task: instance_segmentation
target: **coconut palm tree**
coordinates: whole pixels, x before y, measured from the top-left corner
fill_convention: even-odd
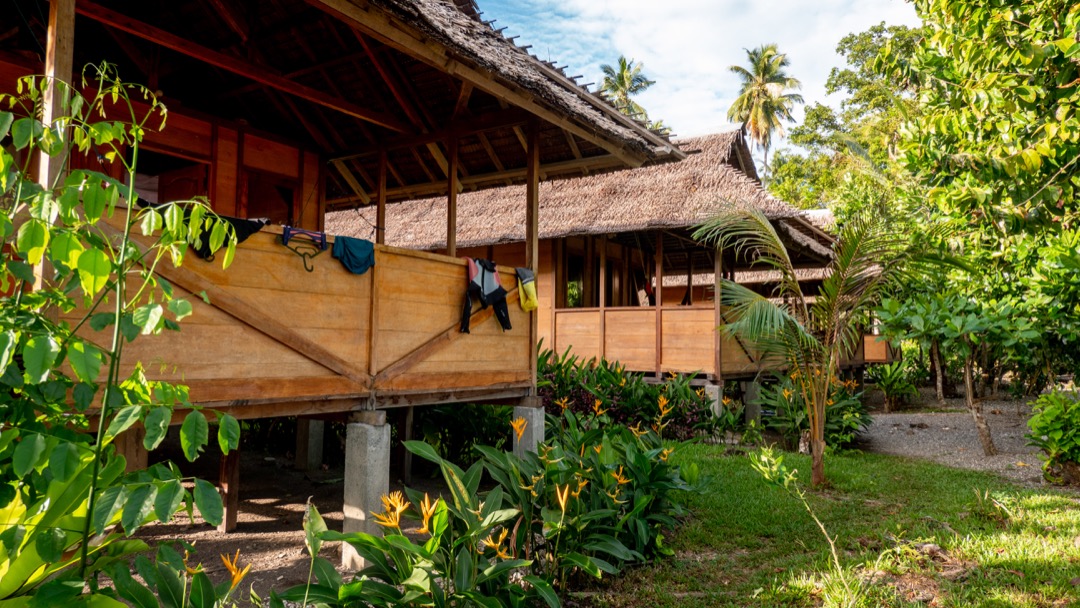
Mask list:
[[[869,214],[847,221],[839,233],[819,294],[803,294],[789,253],[769,220],[757,209],[727,209],[697,229],[693,237],[717,247],[718,252],[731,247],[739,258],[750,258],[779,272],[781,279],[771,297],[760,295],[739,284],[724,279],[721,290],[721,303],[730,308],[733,321],[718,330],[735,336],[765,359],[785,364],[807,408],[810,430],[812,462],[812,485],[817,486],[824,482],[825,416],[831,388],[838,382],[839,366],[843,356],[854,352],[861,335],[859,322],[890,286],[903,279],[902,275],[916,266],[906,263],[916,260],[909,246],[889,231],[887,219],[879,214]]]
[[[618,110],[632,117],[648,120],[646,110],[630,98],[632,96],[647,89],[655,83],[647,78],[642,72],[644,65],[633,60],[628,60],[621,54],[616,67],[606,64],[600,66],[604,76],[601,84],[600,91],[609,98]]]
[[[728,119],[740,123],[750,136],[763,150],[763,176],[768,170],[768,154],[774,133],[783,135],[782,121],[793,122],[792,111],[794,105],[804,103],[802,96],[788,91],[801,88],[800,81],[788,75],[785,69],[790,64],[787,55],[779,52],[776,44],[765,44],[751,50],[746,50],[749,68],[732,64],[728,69],[739,76],[741,82],[740,93],[728,112]]]

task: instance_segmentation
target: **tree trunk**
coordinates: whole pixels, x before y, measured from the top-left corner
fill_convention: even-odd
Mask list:
[[[983,415],[981,404],[974,399],[974,390],[973,371],[975,354],[968,343],[969,351],[965,359],[964,373],[965,389],[965,403],[974,420],[985,456],[992,456],[997,454],[992,438],[990,429]]]
[[[812,476],[811,481],[811,486],[816,488],[822,486],[826,481],[824,466],[824,456],[825,444],[824,437],[811,437]]]
[[[944,392],[944,372],[942,358],[938,341],[936,339],[931,342],[931,353],[930,353],[932,364],[935,369],[935,383],[936,395],[939,405],[944,405],[945,401]]]

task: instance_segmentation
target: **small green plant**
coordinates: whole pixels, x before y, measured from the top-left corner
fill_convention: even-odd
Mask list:
[[[773,416],[762,416],[765,427],[779,433],[788,447],[794,449],[805,431],[809,430],[808,410],[797,382],[790,376],[778,376],[775,383],[763,386],[760,392],[759,400],[764,409],[773,411]],[[871,424],[871,419],[862,401],[862,392],[856,392],[857,384],[852,380],[842,381],[834,378],[829,387],[829,394],[826,403],[825,437],[828,448],[832,450],[845,449],[854,441],[856,434]]]
[[[1043,469],[1046,479],[1055,483],[1080,483],[1080,393],[1067,391],[1054,391],[1041,395],[1033,405],[1033,414],[1027,423],[1032,432],[1027,435],[1030,444],[1044,450],[1045,458]]]
[[[975,498],[971,507],[971,512],[975,515],[998,523],[1003,525],[1014,519],[1014,514],[1009,505],[1010,501],[1008,497],[999,492],[992,492],[988,489],[981,491],[977,488],[973,488]]]
[[[904,362],[900,361],[872,366],[867,371],[867,380],[875,384],[882,393],[884,397],[885,412],[894,411],[907,402],[909,398],[917,397],[918,392],[914,383],[910,380]]]

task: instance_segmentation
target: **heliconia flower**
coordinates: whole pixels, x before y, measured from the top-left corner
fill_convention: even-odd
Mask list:
[[[624,504],[626,501],[619,500],[618,497],[620,492],[617,486],[614,492],[605,492],[608,497],[612,499],[614,503],[619,504]]]
[[[649,432],[646,430],[642,430],[640,426],[640,421],[634,424],[634,426],[628,427],[635,436],[639,438]]]
[[[220,555],[222,561],[229,572],[231,577],[231,582],[230,591],[234,589],[243,579],[247,575],[251,568],[251,564],[246,565],[243,569],[238,568],[237,562],[239,557],[240,550],[238,549],[231,562],[225,554]]]
[[[601,453],[602,449],[602,445],[595,445],[594,444],[593,449],[598,455]]]
[[[668,458],[675,450],[670,448],[664,448],[659,455],[660,460],[666,462]]]
[[[568,397],[564,397],[555,401],[555,404],[559,406],[562,411],[564,411],[567,409],[569,402]]]
[[[577,489],[573,492],[571,494],[574,498],[578,498],[585,487],[589,481],[586,479],[578,479],[578,485]]]
[[[600,416],[607,412],[608,410],[601,407],[603,403],[601,399],[596,399],[594,403],[593,409],[595,416]]]
[[[618,485],[622,485],[630,483],[631,480],[623,475],[623,466],[620,466],[617,472],[611,472],[612,477],[614,478]]]
[[[377,513],[372,515],[378,525],[391,528],[397,528],[400,524],[400,517],[403,512],[408,509],[409,504],[404,498],[400,491],[395,491],[387,495],[383,495],[381,498],[384,508],[384,513]]]
[[[790,399],[792,392],[789,388],[784,388],[782,392],[785,399]]]
[[[561,490],[557,484],[556,487],[556,491],[557,499],[559,503],[561,511],[565,514],[567,504],[567,500],[569,495],[569,484],[566,484]]]
[[[669,401],[666,396],[661,395],[658,399],[658,406],[660,414],[661,419],[667,416],[672,410],[674,406],[669,406]]]
[[[489,536],[481,541],[481,545],[495,550],[496,556],[502,559],[510,559],[511,557],[507,552],[502,549],[502,544],[506,539],[508,535],[508,530],[503,528],[497,541],[494,538],[494,534],[489,534]]]
[[[527,421],[523,417],[519,417],[511,422],[511,425],[516,436],[518,441],[520,441],[527,426]]]
[[[432,534],[429,527],[430,521],[435,512],[439,499],[432,503],[427,493],[425,493],[424,498],[420,505],[423,527],[417,532],[423,534],[423,533]]]
[[[726,397],[722,397],[721,401],[722,405],[727,406],[731,405],[733,400],[729,397],[725,396]]]

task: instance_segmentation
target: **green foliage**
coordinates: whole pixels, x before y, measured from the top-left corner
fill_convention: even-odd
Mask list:
[[[435,448],[442,458],[458,464],[475,462],[480,456],[477,447],[483,445],[501,448],[508,440],[507,430],[511,417],[513,407],[467,404],[455,404],[451,406],[441,406],[418,408],[416,415],[416,424],[425,442]]]
[[[867,370],[867,380],[875,385],[877,389],[881,391],[885,400],[885,412],[894,411],[907,402],[909,398],[918,396],[916,385],[909,377],[909,372],[904,361],[895,361],[891,363],[870,366]]]
[[[607,64],[600,65],[603,76],[599,91],[609,99],[616,109],[625,114],[645,123],[652,123],[649,118],[645,109],[630,97],[646,90],[656,82],[649,80],[642,71],[645,65],[620,55],[615,66]],[[650,124],[650,128],[664,128],[661,120],[654,124]]]
[[[19,164],[8,148],[0,149],[0,225],[4,243],[0,274],[11,295],[0,301],[0,486],[0,598],[54,605],[76,600],[98,575],[148,547],[143,542],[124,539],[150,521],[167,521],[182,507],[192,516],[196,507],[206,521],[217,524],[221,517],[221,499],[212,486],[196,479],[194,492],[187,491],[176,468],[166,464],[124,475],[126,462],[113,448],[117,436],[142,421],[147,429],[144,446],[150,450],[160,443],[174,407],[192,408],[186,388],[148,380],[139,364],[125,377],[119,373],[123,346],[141,336],[174,329],[188,306],[152,271],[166,256],[179,265],[188,244],[219,225],[200,203],[173,204],[153,209],[136,207],[137,196],[132,187],[140,143],[147,123],[165,119],[165,110],[148,90],[121,82],[108,67],[95,70],[91,97],[85,98],[65,83],[32,76],[18,80],[18,94],[1,96],[0,135],[11,128],[13,146],[25,162]],[[128,185],[98,171],[74,170],[44,187],[32,178],[29,159],[43,152],[62,165],[73,148],[85,153],[92,147],[109,161],[122,163]],[[202,432],[180,431],[185,448],[197,453],[207,441],[205,412],[192,410]],[[62,95],[61,115],[51,124],[41,123],[39,107],[54,88]],[[133,227],[164,214],[165,221],[150,221],[157,229],[146,242],[132,238]],[[225,420],[219,441],[225,450],[237,447],[234,426]],[[143,97],[147,112],[139,115],[128,95]],[[93,593],[83,600],[110,606],[109,597]],[[111,332],[111,339],[91,338],[86,329]]]
[[[1080,465],[1080,393],[1056,390],[1042,395],[1033,404],[1033,414],[1027,423],[1032,432],[1027,435],[1030,444],[1038,447],[1044,451],[1046,457],[1043,470],[1048,480],[1063,481],[1063,467]]]
[[[658,430],[668,437],[684,440],[702,433],[710,434],[715,432],[716,419],[711,410],[711,403],[703,388],[693,388],[694,375],[670,374],[662,384],[646,382],[642,374],[627,373],[619,363],[592,359],[585,361],[571,354],[568,348],[561,356],[548,349],[542,349],[538,356],[538,391],[549,414],[561,414],[565,409],[581,416],[602,414],[605,419],[617,424],[647,428],[663,424]],[[661,416],[661,402],[669,412]]]
[[[764,408],[770,410],[773,415],[763,417],[764,426],[768,429],[779,433],[788,447],[794,449],[798,446],[803,433],[809,431],[808,406],[796,375],[795,379],[789,376],[779,376],[776,382],[762,386],[758,400]],[[855,440],[856,434],[869,426],[872,420],[863,403],[863,392],[856,392],[857,384],[853,381],[841,381],[834,378],[830,386],[828,399],[826,403],[825,432],[825,443],[833,450],[846,448]]]

